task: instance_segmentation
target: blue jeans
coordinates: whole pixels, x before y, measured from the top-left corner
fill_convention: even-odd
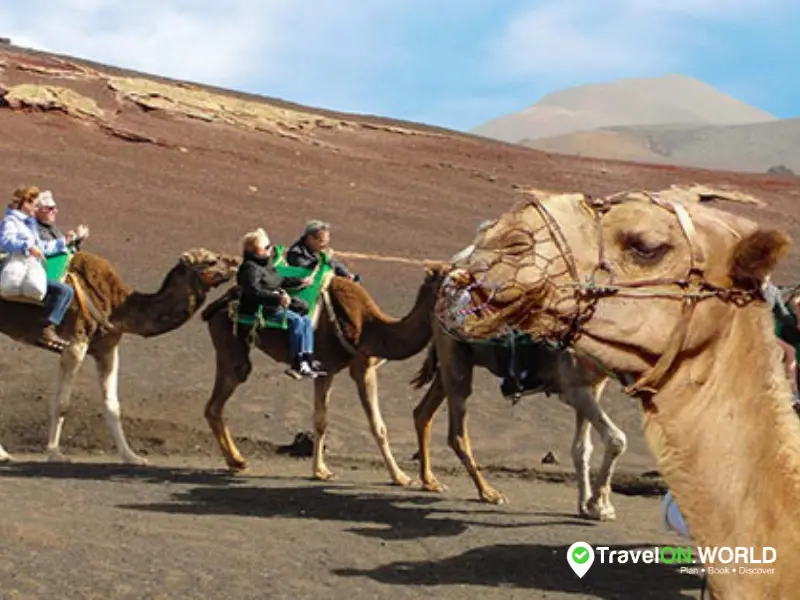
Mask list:
[[[70,286],[55,280],[48,280],[47,285],[47,292],[44,300],[46,309],[48,312],[48,321],[52,324],[57,326],[60,325],[74,297],[74,290]]]
[[[285,312],[286,316],[289,334],[290,352],[293,358],[297,358],[301,354],[313,354],[314,332],[313,325],[311,319],[306,315],[301,315],[293,311],[284,309],[279,309],[274,317],[279,320],[283,318]]]

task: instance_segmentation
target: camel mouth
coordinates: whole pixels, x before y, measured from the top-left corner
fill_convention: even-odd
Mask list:
[[[489,284],[484,272],[479,280],[475,274],[464,269],[455,269],[446,279],[440,288],[436,306],[436,314],[443,326],[467,340],[477,341],[503,336],[515,331],[526,331],[537,337],[550,338],[563,328],[560,317],[544,309],[547,298],[547,285],[539,286],[527,293],[514,286],[501,283]]]
[[[440,287],[435,310],[440,322],[448,329],[467,339],[480,339],[490,333],[498,316],[510,307],[508,303],[502,301],[498,294],[498,289],[477,281],[470,272],[460,269],[455,269],[446,278]]]

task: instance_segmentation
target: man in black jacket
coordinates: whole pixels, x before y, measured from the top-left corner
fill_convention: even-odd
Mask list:
[[[314,327],[309,317],[290,309],[291,299],[284,289],[304,288],[312,283],[311,278],[284,277],[279,274],[272,261],[272,246],[266,232],[261,228],[246,234],[243,240],[243,262],[237,272],[237,282],[241,289],[239,304],[239,312],[243,314],[254,315],[261,306],[263,316],[270,318],[286,318],[289,331],[290,351],[293,360],[285,373],[295,379],[313,378],[327,374],[321,364],[313,358]]]
[[[335,275],[345,277],[353,281],[359,280],[342,262],[333,257],[333,252],[330,248],[330,225],[320,220],[311,220],[306,224],[303,235],[288,248],[286,255],[286,262],[292,266],[313,269],[317,266],[322,254],[327,254],[334,269]]]

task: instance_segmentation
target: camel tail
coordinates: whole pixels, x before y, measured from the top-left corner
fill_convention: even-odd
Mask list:
[[[436,351],[435,344],[430,343],[428,349],[427,355],[421,367],[411,381],[411,384],[415,389],[419,389],[433,380],[436,374],[438,363],[438,359]]]

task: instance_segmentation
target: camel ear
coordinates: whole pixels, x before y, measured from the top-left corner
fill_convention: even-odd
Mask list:
[[[791,249],[792,242],[788,235],[782,231],[773,229],[758,229],[743,238],[737,245],[732,256],[730,270],[730,276],[734,286],[746,289],[760,288],[765,279],[775,268],[780,261]]]

